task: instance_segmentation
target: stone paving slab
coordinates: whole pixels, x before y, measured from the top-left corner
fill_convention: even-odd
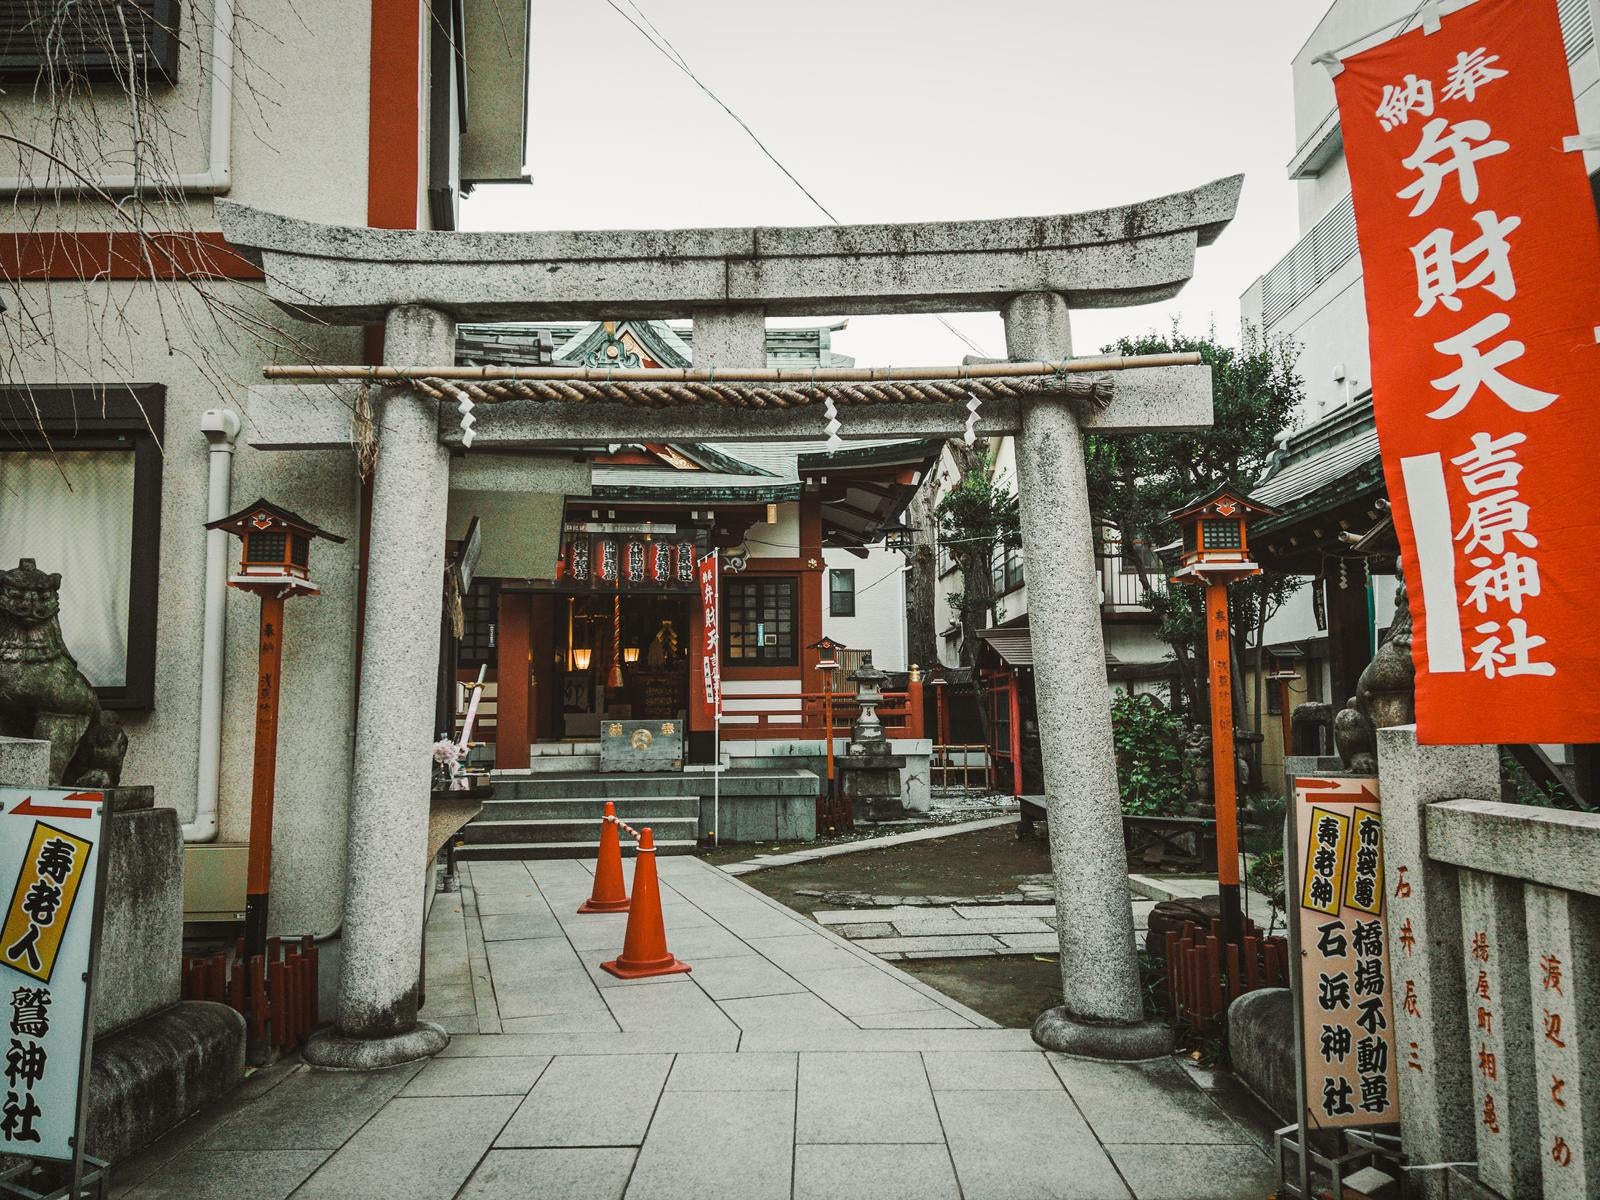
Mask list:
[[[303,1067],[253,1105],[230,1116],[200,1141],[196,1148],[206,1150],[337,1149],[403,1088],[422,1067],[416,1064],[366,1074],[317,1072]]]
[[[158,1175],[126,1194],[128,1200],[283,1200],[331,1154],[330,1150],[218,1151],[191,1150],[174,1157]]]
[[[389,1200],[402,1195],[411,1200],[451,1200],[479,1162],[519,1102],[516,1096],[398,1099],[386,1106],[309,1178],[294,1194],[301,1200]],[[450,1130],[447,1139],[435,1136],[440,1129]]]
[[[1105,1147],[1131,1190],[1141,1200],[1235,1200],[1239,1197],[1270,1196],[1277,1187],[1277,1174],[1268,1155],[1251,1146],[1185,1146],[1176,1154],[1171,1147],[1148,1145],[1112,1145]]]
[[[424,1066],[399,1093],[400,1098],[425,1097],[456,1097],[505,1095],[526,1096],[550,1062],[551,1056],[542,1055],[520,1058],[498,1059],[435,1059]]]
[[[1050,1054],[1049,1061],[1087,1118],[1096,1135],[1105,1143],[1174,1145],[1243,1143],[1252,1139],[1221,1111],[1206,1093],[1195,1087],[1185,1072],[1170,1058],[1135,1064],[1111,1064]]]
[[[1059,1090],[1062,1084],[1044,1057],[1036,1051],[926,1051],[922,1056],[929,1082],[935,1091],[954,1091]]]
[[[913,952],[932,954],[943,951],[982,951],[993,953],[1004,948],[1002,943],[993,936],[987,934],[967,933],[920,937],[895,936],[879,937],[856,937],[855,932],[872,926],[850,926],[849,931],[855,944],[876,955]]]
[[[794,1139],[800,1143],[943,1143],[944,1137],[920,1056],[909,1052],[808,1053],[800,1057]]]
[[[703,961],[694,968],[695,983],[716,1001],[762,996],[801,993],[808,989],[763,957],[754,953],[736,957],[713,958]]]
[[[1110,1159],[1095,1138],[1078,1109],[1065,1092],[1027,1091],[948,1091],[937,1094],[938,1111],[953,1162],[966,1197],[987,1200],[1128,1200],[1129,1193]]]
[[[792,1091],[796,1088],[797,1055],[793,1053],[750,1053],[678,1054],[665,1090],[693,1092]]]
[[[556,1058],[493,1142],[498,1147],[637,1146],[642,1143],[673,1060],[669,1054],[623,1054]]]
[[[794,1093],[787,1091],[665,1093],[650,1123],[650,1135],[642,1147],[626,1196],[640,1198],[675,1196],[700,1200],[789,1200],[796,1125]]]
[[[638,1152],[634,1148],[549,1148],[541,1149],[491,1149],[460,1194],[459,1200],[622,1200]]]
[[[961,1195],[947,1147],[941,1144],[845,1145],[796,1145],[795,1150],[793,1200],[960,1200]]]

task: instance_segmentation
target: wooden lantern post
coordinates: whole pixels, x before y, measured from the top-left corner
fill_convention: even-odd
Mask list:
[[[820,653],[816,668],[823,673],[824,683],[823,706],[823,728],[826,758],[826,781],[828,808],[831,813],[835,802],[834,794],[836,778],[833,721],[833,676],[839,665],[836,655],[844,649],[844,645],[824,636],[807,647]]]
[[[246,908],[244,937],[245,963],[266,952],[278,728],[284,600],[291,595],[317,595],[321,591],[308,575],[309,543],[319,537],[339,544],[346,540],[319,528],[295,514],[261,499],[239,512],[208,524],[206,529],[222,529],[241,538],[242,550],[238,572],[229,578],[229,586],[258,595],[261,601]]]
[[[1182,558],[1171,582],[1201,584],[1205,590],[1205,654],[1209,669],[1214,802],[1222,934],[1224,945],[1242,945],[1243,925],[1241,909],[1237,813],[1236,742],[1233,714],[1228,583],[1261,573],[1261,568],[1250,559],[1246,533],[1250,516],[1273,516],[1276,511],[1250,502],[1241,490],[1226,484],[1170,515],[1182,527]]]

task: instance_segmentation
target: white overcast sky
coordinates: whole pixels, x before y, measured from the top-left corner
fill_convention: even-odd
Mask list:
[[[844,223],[999,217],[1070,212],[1145,199],[1242,171],[1247,179],[1237,219],[1216,245],[1200,251],[1194,281],[1168,305],[1075,313],[1074,352],[1090,354],[1118,335],[1165,327],[1174,314],[1189,331],[1214,325],[1228,341],[1236,338],[1239,294],[1290,248],[1297,236],[1295,194],[1283,168],[1294,149],[1289,62],[1326,7],[1326,0],[821,0],[781,5],[764,0],[634,0],[706,84],[739,114],[782,162]],[[530,188],[483,188],[465,202],[463,224],[472,229],[593,229],[825,223],[826,219],[725,113],[603,0],[536,0],[531,89]],[[855,318],[833,345],[868,366],[956,363],[969,350],[932,316]],[[990,355],[1004,355],[1000,320],[990,313],[950,318]]]

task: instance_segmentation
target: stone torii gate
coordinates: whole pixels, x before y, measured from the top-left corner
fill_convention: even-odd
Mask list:
[[[457,320],[693,318],[696,367],[764,368],[766,316],[1001,311],[1010,360],[1057,362],[1071,357],[1069,308],[1140,305],[1173,297],[1192,276],[1196,246],[1212,243],[1233,217],[1243,178],[1234,176],[1193,190],[1125,207],[1050,217],[907,225],[659,231],[480,233],[374,230],[317,225],[219,201],[227,240],[264,269],[269,296],[291,313],[337,324],[384,322],[384,363],[422,376],[453,363]],[[1152,1057],[1170,1047],[1166,1028],[1144,1019],[1124,854],[1082,436],[1200,428],[1212,424],[1210,368],[1180,365],[1119,373],[1111,403],[1093,412],[1048,396],[986,402],[977,433],[1017,435],[1017,469],[1065,1002],[1039,1019],[1034,1038],[1050,1048],[1109,1058]],[[337,1026],[307,1047],[307,1060],[325,1066],[376,1068],[437,1052],[448,1036],[416,1015],[422,904],[415,881],[425,849],[450,455],[462,446],[455,410],[394,383],[372,389],[381,445],[374,472],[360,706],[355,741]],[[557,404],[521,401],[479,406],[475,447],[500,451],[579,442],[816,439],[822,430],[817,407],[768,412],[695,406],[649,409],[607,403]],[[355,383],[339,398],[321,383],[256,386],[249,398],[251,445],[268,451],[349,446]],[[961,437],[967,413],[956,404],[876,404],[845,409],[843,438]]]

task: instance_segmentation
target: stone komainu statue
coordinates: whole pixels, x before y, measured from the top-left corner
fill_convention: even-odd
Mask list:
[[[63,642],[58,618],[61,575],[41,573],[32,559],[23,558],[15,569],[0,572],[0,734],[51,741],[51,783],[92,788],[117,786],[128,739],[114,716],[102,710],[97,696]]]
[[[1415,719],[1415,673],[1412,655],[1413,628],[1403,573],[1399,576],[1394,619],[1388,634],[1373,659],[1358,678],[1357,693],[1333,719],[1334,742],[1345,768],[1361,774],[1377,774],[1376,729],[1413,723]]]

